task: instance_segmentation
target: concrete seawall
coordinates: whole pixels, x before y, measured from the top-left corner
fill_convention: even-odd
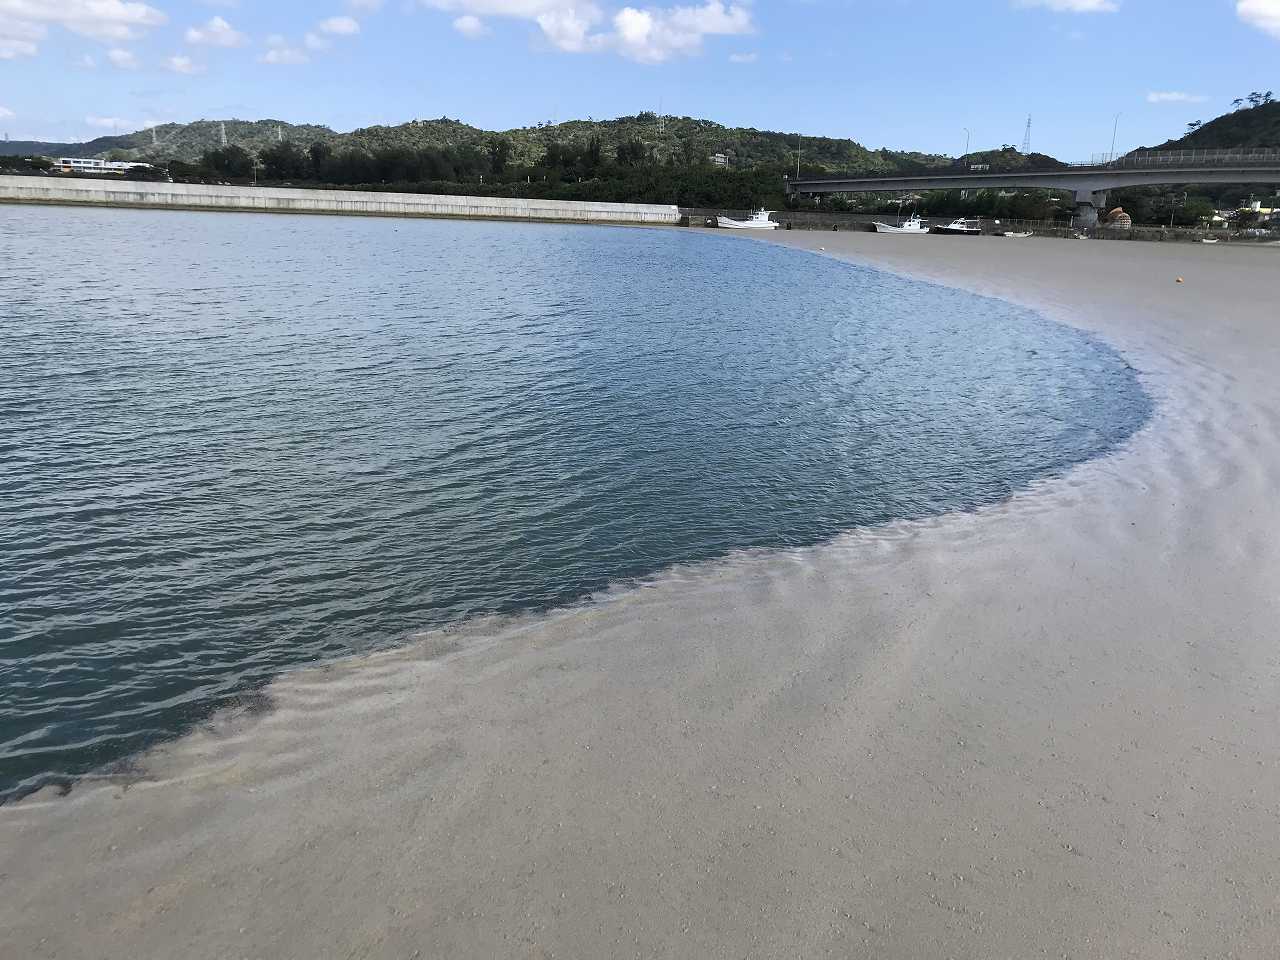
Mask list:
[[[23,176],[0,176],[0,203],[52,204],[249,212],[299,213],[404,217],[464,218],[625,224],[678,225],[681,216],[677,206],[476,197],[360,191],[227,186]]]

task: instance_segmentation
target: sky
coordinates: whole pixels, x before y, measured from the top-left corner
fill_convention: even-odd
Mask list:
[[[614,0],[0,0],[0,130],[14,139],[77,141],[163,122],[237,118],[319,123],[343,132],[366,125],[448,116],[491,130],[576,118],[607,118],[649,110],[715,120],[728,125],[851,138],[865,145],[950,154],[1022,143],[1028,115],[1032,117],[1032,148],[1072,161],[1108,150],[1151,145],[1182,134],[1186,123],[1229,111],[1232,100],[1280,81],[1280,0],[677,0],[671,5]]]

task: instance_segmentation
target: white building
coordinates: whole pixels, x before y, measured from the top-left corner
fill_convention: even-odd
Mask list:
[[[135,168],[149,168],[151,164],[136,162],[105,161],[99,159],[59,158],[53,161],[53,171],[61,173],[103,173],[120,174]]]

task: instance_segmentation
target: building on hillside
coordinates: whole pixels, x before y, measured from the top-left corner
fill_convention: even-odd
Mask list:
[[[711,155],[710,159],[710,163],[714,166],[728,169],[731,165],[731,160],[730,155],[720,152]]]
[[[137,168],[151,168],[150,164],[139,162],[106,161],[98,159],[64,158],[53,159],[52,172],[63,173],[99,173],[122,174],[129,170]]]

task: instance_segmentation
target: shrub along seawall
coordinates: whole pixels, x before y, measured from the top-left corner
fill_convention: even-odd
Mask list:
[[[681,213],[675,205],[668,205],[517,199],[358,191],[144,182],[29,176],[0,176],[0,202],[63,204],[175,209],[409,217],[465,218],[629,224],[678,225]]]

